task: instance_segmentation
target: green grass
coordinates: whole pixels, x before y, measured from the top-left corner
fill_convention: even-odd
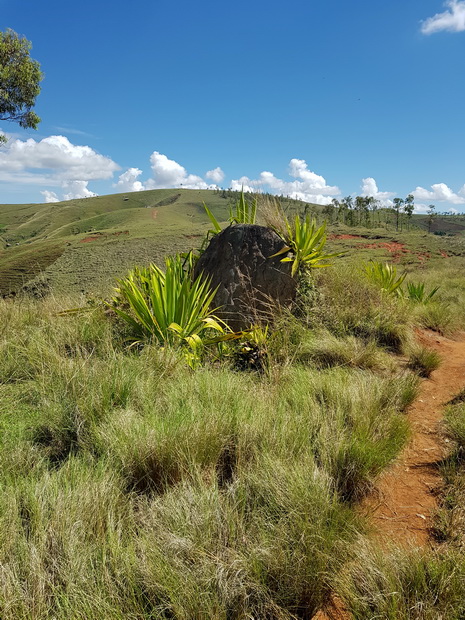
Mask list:
[[[451,402],[445,414],[445,430],[451,442],[451,453],[439,466],[444,479],[444,487],[439,498],[439,508],[434,516],[433,533],[437,546],[416,550],[400,550],[392,546],[387,550],[360,538],[355,555],[333,582],[335,588],[344,599],[354,619],[379,618],[397,620],[435,620],[439,618],[459,620],[465,617],[465,606],[463,592],[465,581],[465,559],[463,553],[465,538],[465,473],[463,455],[465,443],[465,417],[464,394],[462,390]]]
[[[42,242],[31,246],[16,247],[5,250],[0,250],[0,295],[6,295],[12,292],[18,292],[29,281],[35,276],[43,272],[59,258],[63,253],[65,249],[63,243],[46,243]]]
[[[273,361],[262,374],[233,371],[227,354],[192,372],[175,350],[149,345],[138,351],[125,349],[120,325],[99,306],[89,312],[59,316],[60,309],[74,306],[77,300],[48,298],[40,302],[24,299],[0,301],[0,406],[1,413],[0,492],[0,616],[5,619],[130,618],[309,618],[328,596],[331,575],[339,573],[354,553],[354,545],[363,526],[352,507],[403,444],[409,431],[402,412],[415,395],[417,380],[413,374],[399,374],[389,354],[372,344],[367,355],[355,336],[339,337],[319,326],[328,343],[319,349],[301,350],[293,344],[292,319],[284,319],[289,337],[269,346]],[[357,347],[359,362],[342,352],[353,346]],[[330,351],[331,363],[326,363],[322,348]],[[344,362],[332,363],[338,349]],[[309,331],[301,317],[301,330]]]
[[[220,193],[208,190],[167,189],[97,197],[50,204],[34,205],[0,205],[0,294],[17,291],[40,273],[39,280],[30,284],[28,290],[35,294],[49,290],[61,293],[79,292],[108,295],[111,279],[122,276],[136,263],[155,261],[161,265],[166,255],[198,247],[211,224],[202,205],[205,201],[219,222],[228,222],[230,208],[236,201],[239,194],[230,192]],[[410,231],[396,233],[394,229],[349,227],[335,224],[328,228],[330,235],[327,246],[329,252],[347,251],[346,262],[373,260],[398,262],[417,278],[418,274],[427,274],[431,267],[449,265],[457,256],[460,265],[464,250],[461,228],[457,227],[455,236],[440,237],[414,228]],[[283,206],[289,217],[307,207],[322,222],[322,207],[291,201]],[[390,251],[384,246],[393,242],[404,245],[403,250]],[[348,234],[356,237],[352,239],[333,239],[330,234]],[[437,221],[449,225],[459,219],[438,217]],[[266,216],[265,210],[259,206],[259,224]],[[412,220],[422,226],[422,216],[414,216]],[[90,236],[92,241],[83,243]]]
[[[436,620],[440,619],[459,620],[465,616],[465,604],[463,594],[463,585],[465,581],[465,564],[462,552],[457,549],[441,550],[436,552],[421,550],[411,552],[398,550],[386,552],[361,542],[358,549],[358,558],[349,564],[346,571],[336,578],[338,590],[343,597],[353,618],[363,620],[378,618],[389,620]]]
[[[437,352],[417,344],[414,344],[409,346],[408,354],[409,356],[408,367],[418,374],[421,377],[425,378],[429,377],[434,370],[438,368],[441,362],[441,358]]]
[[[196,246],[210,224],[200,204],[205,200],[219,220],[227,220],[229,201],[217,194],[184,190],[158,190],[149,192],[47,205],[0,207],[0,227],[15,244],[0,255],[0,269],[11,268],[22,255],[29,266],[37,248],[46,254],[55,243],[64,251],[44,264],[29,285],[49,292],[42,300],[23,296],[0,301],[0,617],[5,620],[92,619],[311,618],[333,588],[345,597],[356,618],[463,618],[464,564],[459,551],[463,529],[463,494],[457,483],[462,457],[459,449],[436,530],[448,542],[442,553],[381,553],[364,542],[365,524],[356,509],[358,500],[370,491],[379,473],[395,458],[410,434],[404,411],[416,395],[419,375],[429,374],[438,358],[414,344],[413,328],[423,325],[447,334],[464,325],[465,291],[461,240],[414,231],[397,235],[385,230],[336,229],[364,235],[355,239],[331,239],[331,252],[352,248],[335,266],[302,279],[295,314],[279,316],[260,348],[265,361],[262,373],[237,371],[237,343],[205,350],[197,370],[191,370],[178,350],[151,345],[128,349],[126,328],[94,297],[111,292],[114,280],[136,263],[161,262],[166,254]],[[442,286],[435,299],[425,306],[386,296],[363,275],[362,263],[369,258],[385,261],[393,256],[386,247],[359,247],[397,239],[410,250],[399,255],[400,272],[430,288]],[[448,432],[458,447],[463,444],[463,405],[459,400],[451,406]],[[60,316],[60,311],[81,306],[88,311]]]

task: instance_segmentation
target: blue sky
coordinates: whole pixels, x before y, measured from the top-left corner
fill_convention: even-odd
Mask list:
[[[39,61],[45,76],[35,110],[43,118],[38,131],[24,131],[10,123],[0,121],[0,129],[11,137],[6,147],[0,149],[0,203],[42,202],[74,197],[164,187],[248,186],[260,190],[292,195],[323,204],[347,194],[371,194],[386,202],[414,191],[417,205],[435,204],[440,211],[465,209],[465,0],[394,0],[387,2],[360,0],[294,0],[290,2],[239,0],[235,2],[136,0],[131,4],[115,1],[0,0],[0,31],[10,27],[33,42],[32,57]]]

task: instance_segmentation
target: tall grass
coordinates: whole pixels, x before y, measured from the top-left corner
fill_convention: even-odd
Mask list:
[[[396,454],[408,434],[402,411],[415,395],[416,378],[411,374],[398,375],[373,343],[370,354],[363,354],[356,337],[346,332],[341,341],[327,330],[325,348],[307,345],[297,353],[299,336],[290,332],[275,349],[273,362],[263,374],[230,371],[226,359],[192,372],[176,350],[149,345],[141,351],[127,350],[103,310],[57,316],[63,305],[51,300],[40,302],[0,302],[0,313],[9,327],[0,334],[0,406],[2,410],[0,447],[0,615],[1,619],[135,618],[283,618],[310,617],[328,595],[329,575],[338,572],[353,554],[353,541],[361,526],[350,504],[367,491],[378,473]],[[359,347],[350,359],[335,351]]]
[[[465,600],[463,596],[463,585],[465,581],[465,564],[461,551],[447,550],[442,552],[393,550],[389,554],[361,542],[358,549],[358,558],[349,564],[346,571],[342,572],[336,579],[338,590],[343,597],[353,617],[362,619],[381,618],[388,620],[458,620],[465,615]]]

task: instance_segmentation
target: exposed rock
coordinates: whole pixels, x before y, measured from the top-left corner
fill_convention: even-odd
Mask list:
[[[200,258],[196,267],[196,274],[201,272],[211,277],[213,288],[219,287],[214,300],[214,307],[222,307],[216,314],[228,322],[233,329],[245,329],[258,322],[269,320],[277,306],[289,306],[294,299],[296,291],[296,281],[291,276],[291,263],[280,263],[283,256],[269,258],[285,246],[282,240],[273,230],[262,226],[241,224],[229,227],[213,237],[209,245]]]

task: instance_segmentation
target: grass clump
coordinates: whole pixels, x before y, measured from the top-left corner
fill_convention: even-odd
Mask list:
[[[390,620],[436,620],[440,618],[458,620],[465,616],[465,601],[463,597],[463,586],[465,582],[465,564],[461,553],[452,551],[440,552],[422,551],[410,552],[398,550],[386,554],[361,542],[358,559],[348,565],[347,570],[337,580],[340,593],[343,597],[353,617],[362,619],[379,618]]]
[[[414,344],[409,347],[408,356],[409,354],[408,366],[411,370],[417,373],[420,377],[426,378],[430,376],[432,372],[439,367],[441,360],[439,354],[435,351],[426,347],[424,347],[418,344]]]
[[[310,327],[322,325],[337,337],[355,336],[367,342],[371,340],[381,347],[394,352],[402,352],[411,338],[412,316],[410,309],[393,296],[384,295],[381,289],[364,277],[357,266],[347,265],[339,263],[329,274],[325,271],[318,273],[317,284],[319,288],[319,295],[313,295],[306,309],[304,318]]]

